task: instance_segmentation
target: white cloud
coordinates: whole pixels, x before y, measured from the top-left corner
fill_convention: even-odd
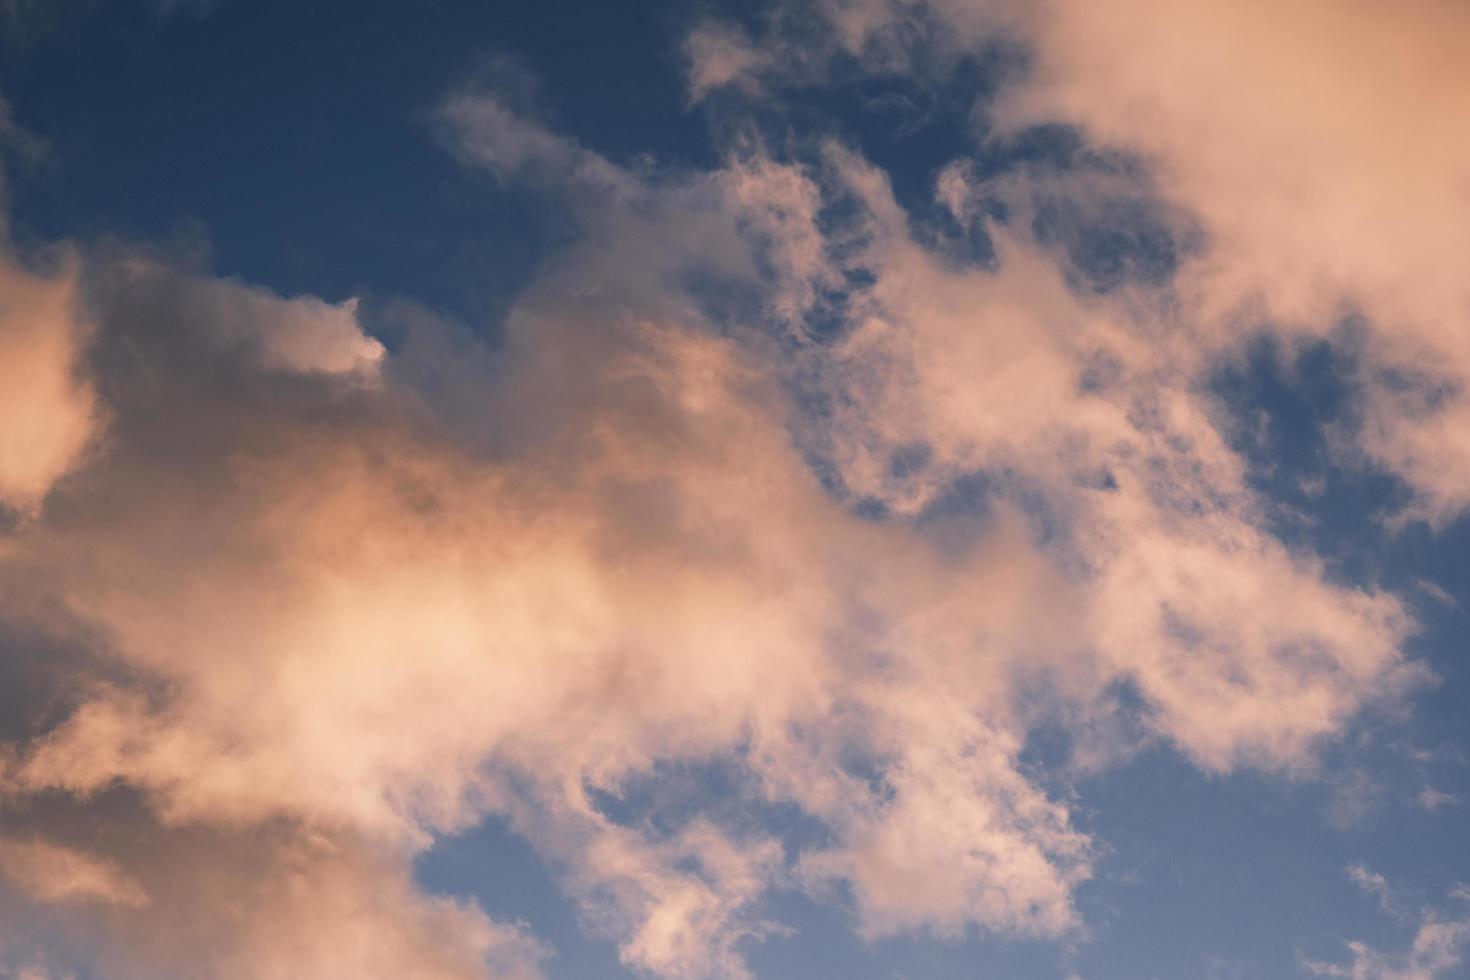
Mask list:
[[[1470,301],[1459,259],[1470,247],[1462,214],[1470,194],[1470,136],[1454,125],[1470,76],[1470,16],[1456,0],[1417,0],[1389,5],[1363,0],[1256,0],[1227,4],[1134,0],[1112,4],[866,0],[828,5],[833,25],[849,50],[871,57],[875,43],[898,52],[905,70],[924,72],[917,54],[969,52],[1002,35],[1028,46],[1034,61],[1025,79],[1002,90],[987,116],[1003,132],[1042,122],[1076,124],[1095,145],[1140,156],[1164,197],[1200,221],[1208,245],[1182,269],[1174,288],[1200,329],[1198,343],[1226,344],[1263,321],[1289,339],[1328,336],[1349,313],[1366,316],[1365,422],[1359,448],[1409,482],[1421,497],[1412,515],[1443,524],[1470,504],[1470,446],[1463,437],[1467,410],[1461,390],[1470,374],[1470,346],[1464,326]]]
[[[75,262],[68,262],[51,278],[29,272],[11,256],[0,254],[0,393],[0,502],[27,514],[35,513],[54,484],[77,463],[98,428],[99,412],[93,387],[84,377],[80,359],[91,329],[78,308]]]
[[[1438,980],[1458,974],[1466,948],[1470,946],[1470,916],[1454,914],[1432,908],[1422,908],[1415,917],[1404,907],[1402,897],[1386,878],[1360,864],[1347,868],[1347,876],[1356,885],[1377,900],[1382,910],[1397,920],[1414,922],[1415,930],[1408,947],[1400,951],[1384,952],[1364,942],[1355,940],[1346,943],[1351,960],[1346,963],[1312,959],[1298,951],[1298,963],[1304,973],[1314,976],[1349,978],[1353,980]],[[1461,904],[1470,898],[1463,886],[1456,886],[1448,897]]]
[[[1442,980],[1458,975],[1464,961],[1464,952],[1470,941],[1470,917],[1447,917],[1427,909],[1421,916],[1409,947],[1401,951],[1383,952],[1361,941],[1347,942],[1351,961],[1344,963],[1298,957],[1303,971],[1311,976],[1348,978],[1352,980]]]
[[[838,144],[801,166],[750,150],[712,173],[635,175],[480,93],[449,99],[441,118],[466,162],[566,199],[581,232],[517,301],[493,350],[408,307],[403,345],[391,356],[361,329],[356,308],[185,273],[136,254],[94,256],[84,273],[99,325],[90,359],[113,421],[105,451],[78,466],[76,449],[31,482],[60,505],[5,538],[3,609],[60,630],[85,623],[125,671],[77,680],[65,719],[0,754],[0,792],[8,800],[97,808],[118,785],[139,796],[133,845],[106,856],[151,899],[102,930],[143,972],[195,955],[217,976],[534,976],[544,951],[519,928],[414,888],[410,860],[439,835],[500,811],[556,865],[593,926],[616,939],[625,964],[663,977],[741,976],[744,946],[774,931],[763,898],[778,884],[852,897],[862,934],[1075,936],[1080,926],[1073,890],[1091,874],[1096,845],[1020,760],[1031,725],[1057,704],[1080,732],[1106,731],[1122,686],[1138,694],[1141,725],[1208,770],[1300,771],[1361,711],[1416,681],[1400,646],[1415,624],[1395,596],[1330,580],[1319,561],[1276,540],[1198,378],[1215,347],[1165,305],[1077,293],[1051,253],[1024,234],[999,232],[995,268],[961,266],[917,241],[881,170]],[[666,767],[715,760],[740,769],[748,783],[733,807],[793,806],[826,833],[790,860],[770,834],[701,810],[669,827],[615,821],[594,802]],[[818,344],[801,326],[824,295],[844,290],[846,330]],[[698,283],[716,280],[751,301],[720,323],[701,306]],[[964,172],[944,174],[938,192],[957,218],[980,220]],[[149,941],[193,901],[201,925],[170,952]],[[944,511],[966,479],[991,481],[986,500]],[[1086,748],[1095,761],[1134,747],[1119,734]],[[820,220],[830,197],[853,206],[843,229]]]
[[[1397,917],[1405,914],[1399,898],[1384,876],[1370,870],[1361,864],[1354,864],[1347,869],[1347,874],[1350,880],[1365,892],[1374,897],[1384,912]]]

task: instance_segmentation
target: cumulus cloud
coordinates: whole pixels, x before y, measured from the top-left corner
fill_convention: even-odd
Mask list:
[[[1290,553],[1261,529],[1258,505],[1245,483],[1243,465],[1214,425],[1214,406],[1191,388],[1192,356],[1171,349],[1175,322],[1077,295],[1034,243],[998,238],[999,268],[993,275],[946,267],[909,238],[904,219],[881,174],[838,152],[834,172],[871,214],[863,248],[848,258],[877,277],[856,307],[856,326],[813,371],[834,386],[835,424],[817,433],[848,487],[901,512],[920,512],[965,474],[985,473],[1042,498],[1060,527],[1051,559],[1068,571],[1088,644],[1107,666],[1140,684],[1157,710],[1155,722],[1203,764],[1224,769],[1243,759],[1288,766],[1304,760],[1313,739],[1334,730],[1379,684],[1399,676],[1397,645],[1410,624],[1397,599],[1330,585],[1309,559]],[[920,465],[896,469],[892,460],[907,447],[921,447]]]
[[[154,257],[139,254],[120,259],[113,274],[128,284],[118,286],[143,303],[166,294],[170,316],[190,323],[220,348],[236,348],[270,370],[373,378],[385,351],[381,342],[364,334],[357,320],[357,301],[354,297],[333,305],[311,295],[286,299],[265,289],[229,280],[214,279],[176,269]]]
[[[1065,2],[855,0],[825,6],[847,49],[886,69],[896,51],[907,70],[922,70],[923,58],[952,58],[1003,38],[1027,48],[1030,69],[983,110],[995,133],[1013,132],[1035,124],[1077,125],[1095,144],[1135,155],[1148,166],[1161,194],[1200,221],[1209,243],[1175,285],[1199,324],[1201,343],[1225,343],[1265,322],[1289,338],[1331,336],[1346,317],[1361,316],[1368,327],[1360,449],[1410,483],[1421,497],[1413,515],[1443,523],[1470,503],[1462,390],[1470,363],[1464,327],[1470,300],[1457,260],[1470,244],[1461,216],[1470,190],[1470,140],[1453,121],[1470,80],[1470,14],[1455,0],[1420,0],[1398,4],[1312,0],[1220,4],[1143,0],[1107,5]]]
[[[1167,191],[1204,218],[1214,240],[1201,288],[1221,304],[1259,295],[1276,318],[1319,331],[1347,310],[1360,309],[1372,323],[1373,354],[1388,366],[1425,375],[1421,386],[1460,385],[1470,369],[1464,329],[1470,298],[1453,258],[1467,247],[1464,224],[1453,217],[1470,201],[1470,139],[1449,124],[1470,80],[1470,23],[1463,5],[1439,0],[1391,5],[1298,1],[1284,4],[1248,3],[1221,7],[1142,2],[1103,17],[1083,4],[1058,4],[1039,30],[1041,61],[1036,84],[1005,111],[1024,119],[1056,114],[1078,121],[1103,140],[1140,150],[1158,161]],[[1424,493],[1431,516],[1464,507],[1468,456],[1456,422],[1466,411],[1457,393],[1440,408],[1377,391],[1365,447]],[[1235,66],[1249,62],[1253,68],[1244,79]]]
[[[0,872],[16,886],[38,902],[96,901],[126,905],[146,905],[147,897],[135,883],[119,875],[109,864],[74,850],[38,840],[0,840]]]
[[[0,390],[4,408],[0,412],[0,502],[23,513],[35,513],[55,482],[74,466],[98,428],[99,412],[93,387],[82,375],[80,356],[91,330],[78,304],[75,261],[66,260],[53,276],[38,275],[25,268],[12,256],[0,254]]]
[[[0,909],[19,932],[0,938],[0,948],[17,962],[44,965],[58,977],[72,971],[123,978],[186,975],[221,977],[375,977],[494,978],[534,980],[548,951],[517,925],[493,922],[472,904],[420,894],[412,882],[408,856],[342,832],[319,829],[306,832],[277,821],[242,834],[239,826],[160,825],[136,797],[115,791],[88,798],[34,799],[6,813],[7,825],[51,835],[50,841],[31,836],[7,839],[1,884],[20,889],[21,905],[0,887]],[[98,827],[106,827],[107,859],[77,850],[75,838],[98,838]]]
[[[714,172],[633,173],[548,129],[493,93],[466,91],[448,99],[438,118],[465,164],[565,201],[580,233],[515,302],[495,345],[411,303],[392,306],[393,353],[366,331],[357,303],[295,297],[177,267],[139,248],[95,249],[59,281],[23,276],[10,322],[41,325],[52,453],[19,466],[14,499],[38,515],[5,532],[0,615],[37,642],[89,647],[51,713],[35,718],[0,751],[0,800],[38,834],[0,849],[0,867],[33,907],[67,894],[100,900],[47,925],[117,961],[120,975],[534,977],[546,952],[524,929],[414,887],[411,858],[442,836],[499,812],[551,861],[593,930],[613,938],[628,966],[670,978],[745,975],[744,949],[775,931],[765,898],[783,887],[851,905],[861,934],[1069,936],[1083,928],[1074,897],[1099,848],[1023,757],[1033,726],[1060,718],[1086,742],[1075,763],[1096,766],[1156,738],[1208,770],[1304,771],[1358,713],[1419,679],[1401,649],[1414,621],[1395,595],[1333,580],[1314,556],[1277,540],[1199,375],[1209,356],[1191,322],[1156,297],[1078,290],[1054,250],[1024,229],[993,226],[963,170],[945,171],[935,193],[958,225],[995,237],[993,263],[964,262],[918,235],[881,169],[838,142],[792,157],[740,145]],[[618,818],[606,804],[675,768],[719,764],[740,772],[735,799],[664,820]],[[760,824],[766,806],[792,807],[822,831],[798,847]],[[705,89],[745,71],[728,50],[702,50]],[[88,335],[65,315],[79,289],[96,326]],[[82,454],[100,406],[109,419],[105,444]],[[113,809],[114,845],[82,843]]]

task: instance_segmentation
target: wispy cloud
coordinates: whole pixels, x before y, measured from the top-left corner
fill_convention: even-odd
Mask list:
[[[1426,907],[1417,917],[1414,933],[1407,949],[1385,952],[1361,941],[1347,942],[1350,958],[1347,963],[1319,960],[1298,954],[1298,961],[1303,972],[1311,976],[1349,978],[1353,980],[1440,980],[1458,975],[1463,964],[1465,950],[1470,944],[1470,918],[1460,908],[1451,913]],[[1380,898],[1385,911],[1402,918],[1405,913],[1392,899],[1393,894],[1384,878],[1355,865],[1349,872],[1354,882]],[[1458,888],[1450,897],[1457,903],[1463,903],[1467,896]]]

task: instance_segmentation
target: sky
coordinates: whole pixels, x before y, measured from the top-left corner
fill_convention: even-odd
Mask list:
[[[0,976],[17,980],[403,978],[434,980],[1010,980],[1449,980],[1470,975],[1470,670],[1465,649],[1470,583],[1470,12],[1462,0],[760,0],[742,3],[319,0],[0,0]]]

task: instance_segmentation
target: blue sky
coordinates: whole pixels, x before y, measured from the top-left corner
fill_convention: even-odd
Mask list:
[[[1470,590],[1470,297],[1461,272],[1470,142],[1452,123],[1470,57],[1470,22],[1453,1],[1292,0],[1276,5],[1122,0],[1112,12],[998,0],[780,0],[759,4],[15,1],[0,7],[0,231],[0,731],[0,976],[60,977],[923,978],[1453,978],[1470,971],[1470,678],[1463,647]]]

